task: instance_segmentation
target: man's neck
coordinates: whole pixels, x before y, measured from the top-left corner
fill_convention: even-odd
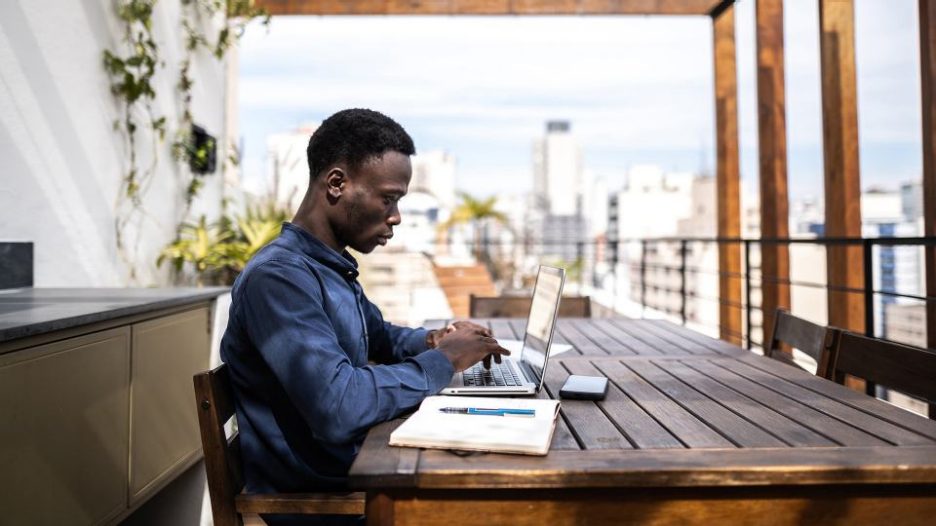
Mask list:
[[[343,253],[346,247],[337,242],[335,234],[326,217],[322,214],[320,210],[312,209],[307,209],[305,201],[303,203],[292,220],[293,224],[309,233],[320,241],[340,254]]]

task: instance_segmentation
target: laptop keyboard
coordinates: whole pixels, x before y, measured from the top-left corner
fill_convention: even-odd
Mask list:
[[[505,361],[500,364],[492,362],[490,369],[485,369],[481,361],[463,372],[464,386],[518,386],[523,385],[523,381],[517,373],[511,361]]]

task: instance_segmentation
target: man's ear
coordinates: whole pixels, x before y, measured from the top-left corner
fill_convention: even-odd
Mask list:
[[[347,175],[341,168],[333,167],[325,176],[325,181],[326,189],[329,199],[336,200],[343,194],[347,180]]]

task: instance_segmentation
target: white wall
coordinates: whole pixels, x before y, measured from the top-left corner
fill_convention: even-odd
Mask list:
[[[172,240],[183,209],[187,180],[169,152],[182,109],[175,87],[183,40],[178,2],[158,2],[154,18],[154,31],[165,66],[157,75],[155,111],[167,117],[167,140],[157,147],[158,163],[152,184],[142,199],[146,217],[126,233],[129,257],[137,269],[137,280],[130,280],[128,267],[117,252],[115,238],[115,205],[127,156],[122,136],[112,128],[121,108],[109,90],[109,80],[102,67],[102,50],[119,48],[123,29],[114,15],[113,0],[56,1],[52,0],[6,0],[0,3],[0,234],[0,240],[35,242],[35,286],[108,286],[165,284],[167,268],[157,271],[154,261],[162,247]],[[201,52],[192,63],[194,120],[225,144],[225,67],[212,56]],[[222,179],[219,172],[209,177],[193,212],[215,218],[220,210]],[[138,134],[140,143],[152,143],[151,135],[145,132]],[[141,164],[153,157],[151,151],[144,153]],[[219,145],[219,167],[224,155]]]

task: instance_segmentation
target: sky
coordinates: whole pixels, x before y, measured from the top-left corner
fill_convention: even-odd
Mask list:
[[[381,111],[401,123],[414,139],[418,151],[445,150],[457,158],[457,187],[476,195],[517,194],[532,189],[532,143],[544,134],[546,120],[568,120],[583,151],[586,169],[608,181],[611,190],[619,188],[629,167],[653,163],[668,171],[715,172],[711,20],[706,17],[402,17],[273,16],[270,27],[250,26],[240,43],[240,131],[245,183],[255,188],[265,183],[266,136],[295,129],[348,107],[365,107]],[[856,0],[856,47],[862,187],[897,187],[900,183],[921,178],[920,88],[917,7],[916,0]],[[784,1],[789,191],[792,199],[823,195],[822,140],[817,0]],[[755,58],[754,0],[740,0],[736,5],[739,123],[743,193],[756,195],[758,173]]]

